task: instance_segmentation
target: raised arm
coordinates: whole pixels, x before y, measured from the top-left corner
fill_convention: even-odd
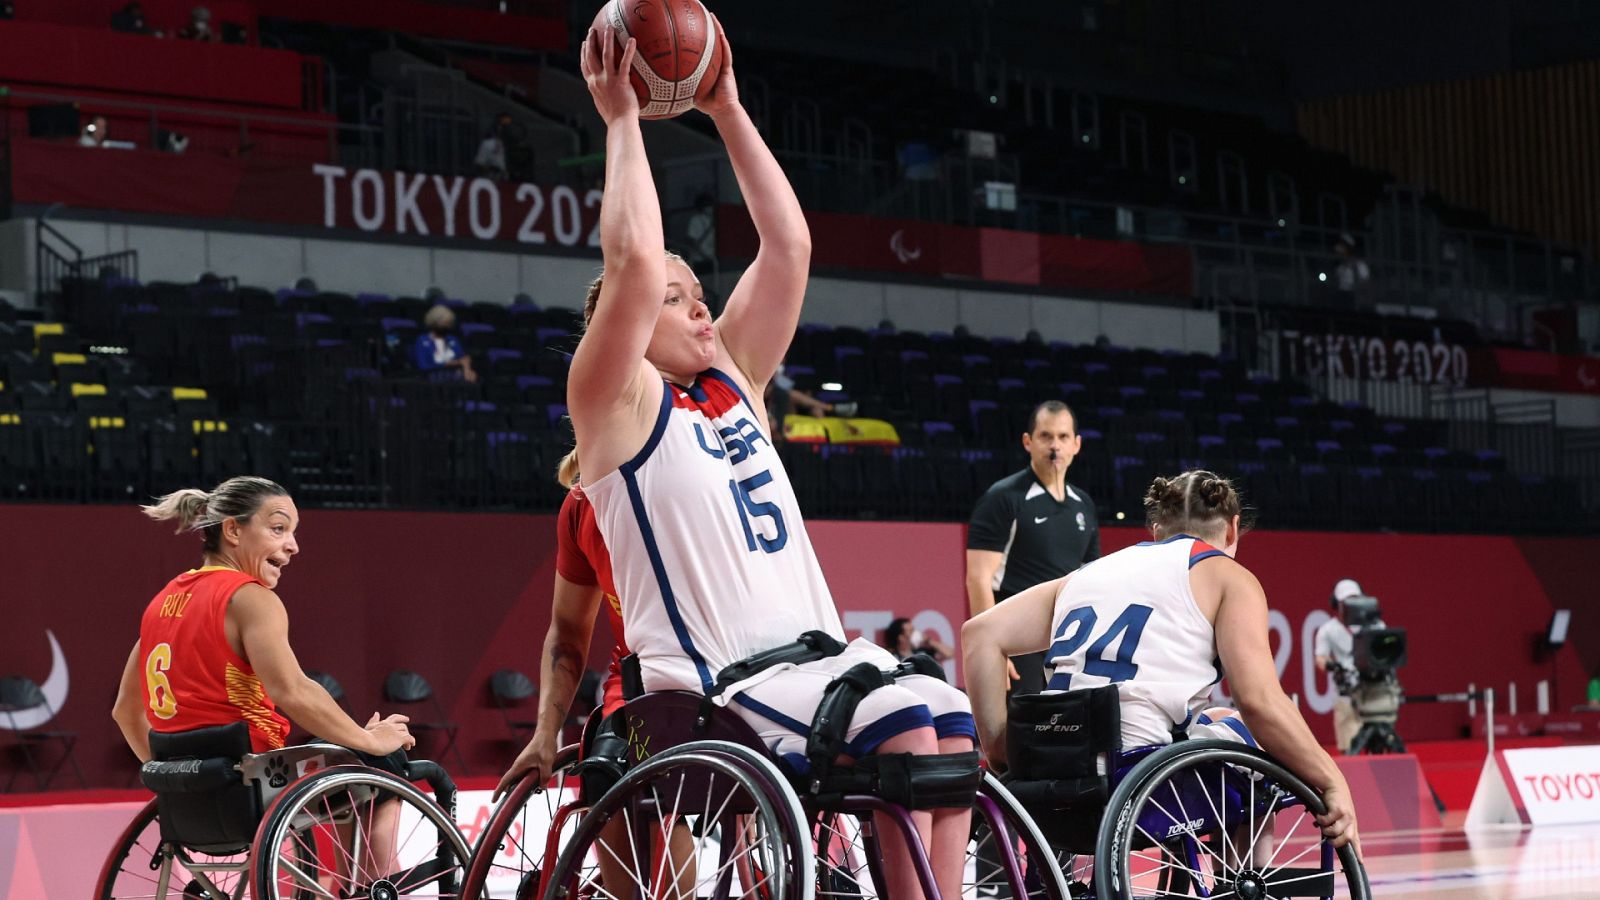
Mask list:
[[[1005,732],[1007,716],[1006,697],[1010,656],[1047,649],[1051,642],[1051,625],[1056,597],[1071,575],[1029,588],[967,621],[962,628],[961,640],[966,686],[971,701],[981,745],[992,767],[1004,768],[1006,761]]]
[[[628,77],[637,48],[631,37],[625,49],[618,50],[613,28],[591,29],[581,54],[581,67],[597,109],[606,125],[606,173],[600,225],[605,278],[593,316],[573,358],[568,385],[569,404],[580,447],[596,444],[612,423],[611,416],[639,400],[639,390],[644,382],[644,358],[666,293],[666,271],[660,209],[641,134],[638,101]],[[597,478],[616,465],[592,465],[585,459],[583,470]]]
[[[788,179],[738,99],[730,47],[718,21],[717,30],[723,53],[721,71],[711,98],[696,107],[711,116],[725,145],[738,183],[759,238],[759,247],[755,260],[739,280],[717,322],[718,336],[732,361],[759,394],[782,361],[793,338],[803,303],[810,263],[811,236],[801,208]]]

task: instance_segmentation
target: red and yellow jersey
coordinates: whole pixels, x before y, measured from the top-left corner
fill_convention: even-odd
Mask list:
[[[261,583],[252,576],[227,567],[212,566],[186,572],[171,581],[149,604],[140,623],[140,655],[146,699],[146,716],[153,731],[175,732],[245,721],[249,727],[253,752],[262,752],[283,747],[291,725],[278,711],[249,664],[228,645],[224,619],[232,595],[245,584]]]
[[[575,483],[562,503],[558,516],[557,570],[561,576],[572,583],[584,586],[599,586],[603,595],[603,606],[617,643],[613,649],[608,675],[604,685],[603,713],[608,715],[621,707],[624,703],[620,673],[621,658],[628,653],[624,636],[620,602],[613,580],[610,557],[594,517],[594,511],[579,485]]]

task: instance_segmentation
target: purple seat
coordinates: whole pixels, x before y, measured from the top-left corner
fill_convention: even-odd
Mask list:
[[[1161,421],[1170,422],[1181,422],[1187,420],[1187,416],[1182,410],[1168,409],[1155,410],[1155,414]]]
[[[929,358],[927,353],[921,350],[911,349],[899,351],[899,359],[902,364],[920,360],[924,361]]]
[[[562,339],[567,337],[571,334],[567,329],[558,327],[547,326],[536,329],[535,334],[535,340],[538,345],[543,346],[550,341]]]
[[[1095,409],[1096,415],[1103,419],[1110,418],[1121,418],[1127,414],[1123,408],[1115,406],[1102,406]]]
[[[345,382],[364,380],[375,380],[381,378],[381,373],[378,369],[370,367],[345,367],[343,374]]]
[[[472,322],[468,322],[460,324],[460,333],[464,337],[481,334],[491,334],[495,332],[495,328],[492,324]]]
[[[1429,447],[1424,449],[1423,453],[1426,459],[1431,462],[1440,458],[1448,456],[1451,452],[1449,449],[1441,447]]]
[[[1312,396],[1300,395],[1289,398],[1289,404],[1291,408],[1299,409],[1313,406],[1318,402],[1316,398]]]
[[[498,410],[497,404],[491,401],[471,399],[459,401],[458,408],[467,413],[492,413]]]
[[[1274,423],[1277,427],[1284,428],[1290,428],[1297,427],[1301,424],[1299,418],[1294,416],[1279,416],[1274,418]]]
[[[276,299],[281,303],[286,300],[293,298],[308,298],[316,296],[315,292],[298,290],[293,288],[281,288],[276,291]]]
[[[865,349],[861,347],[853,345],[841,345],[834,348],[834,356],[835,360],[841,362],[845,357],[852,356],[865,356]]]
[[[969,413],[975,414],[982,410],[991,410],[999,408],[997,402],[990,400],[969,400]]]
[[[1466,479],[1469,483],[1476,484],[1484,484],[1493,480],[1494,476],[1492,473],[1475,471],[1465,473]]]
[[[1105,373],[1110,371],[1110,364],[1099,362],[1085,362],[1083,366],[1084,371],[1089,374]]]
[[[1363,466],[1356,469],[1356,474],[1365,481],[1380,479],[1385,476],[1385,471],[1382,467]]]
[[[1319,453],[1340,451],[1344,448],[1338,441],[1325,439],[1315,441],[1315,448]]]
[[[1330,430],[1334,432],[1340,432],[1352,430],[1356,427],[1352,421],[1342,420],[1333,420],[1328,423]]]
[[[942,387],[960,385],[964,383],[964,379],[959,375],[945,374],[936,374],[932,376],[933,384],[937,387]]]
[[[535,375],[520,375],[515,378],[515,383],[518,390],[523,391],[533,387],[554,387],[554,381],[547,376]]]
[[[815,369],[810,366],[802,364],[796,364],[794,365],[784,364],[784,372],[786,376],[791,378],[810,377],[815,377]]]
[[[1009,390],[1019,390],[1026,388],[1026,381],[1016,378],[1001,378],[997,380],[997,388],[1002,391]]]
[[[1049,368],[1051,364],[1048,360],[1033,358],[1025,359],[1023,363],[1024,368],[1030,371],[1034,371]]]
[[[1262,451],[1281,449],[1284,447],[1284,442],[1278,438],[1268,437],[1256,439],[1255,444],[1258,449]]]
[[[1263,461],[1239,461],[1236,466],[1239,473],[1252,474],[1257,474],[1267,472],[1267,465]]]
[[[324,349],[347,346],[348,342],[344,340],[333,338],[322,338],[315,341],[315,347],[319,349]]]
[[[1243,423],[1245,417],[1241,414],[1236,412],[1222,412],[1217,415],[1217,420],[1219,424],[1224,426]]]
[[[1379,458],[1396,453],[1396,449],[1393,445],[1385,444],[1374,444],[1368,449],[1374,458]]]
[[[1146,365],[1141,368],[1141,375],[1147,380],[1158,378],[1163,378],[1169,375],[1168,367],[1156,365]]]
[[[1063,396],[1084,392],[1087,390],[1086,386],[1080,383],[1072,382],[1061,382],[1058,387]]]
[[[1181,399],[1188,400],[1202,400],[1206,399],[1206,394],[1204,390],[1193,388],[1183,388],[1178,390],[1178,395]]]
[[[1407,431],[1407,425],[1403,422],[1385,422],[1382,426],[1383,433],[1391,435],[1402,434]]]
[[[1101,440],[1103,436],[1099,430],[1092,428],[1079,428],[1079,436],[1084,439],[1096,441]]]
[[[559,424],[561,420],[568,415],[568,407],[564,404],[552,404],[546,407],[546,414],[549,421],[552,426]]]
[[[1119,395],[1123,397],[1142,397],[1148,395],[1146,390],[1143,386],[1127,385],[1119,388]]]
[[[297,313],[295,317],[296,325],[297,329],[303,329],[310,324],[322,324],[331,323],[333,320],[331,316],[320,313]]]
[[[1227,441],[1224,437],[1216,435],[1201,435],[1197,437],[1197,444],[1203,450],[1214,447],[1222,447],[1226,445]]]
[[[1240,392],[1235,395],[1235,402],[1241,405],[1260,403],[1261,397],[1259,394],[1250,392]]]
[[[524,354],[520,350],[505,348],[490,348],[486,354],[487,358],[490,363],[494,363],[506,360],[520,360],[524,359]]]
[[[1202,382],[1220,380],[1223,376],[1221,371],[1216,369],[1203,369],[1196,373],[1197,379]]]
[[[951,423],[942,421],[924,421],[922,424],[923,433],[928,435],[940,433],[955,433],[955,427]]]
[[[1302,475],[1324,475],[1328,474],[1328,467],[1319,463],[1305,463],[1300,466],[1299,470]]]
[[[987,365],[992,364],[992,360],[989,356],[982,354],[969,354],[961,356],[961,360],[964,366],[969,367],[980,365]]]
[[[1135,442],[1143,445],[1160,443],[1164,443],[1166,439],[1165,435],[1154,432],[1140,432],[1135,435]]]
[[[1410,476],[1413,480],[1422,481],[1433,481],[1438,479],[1438,473],[1434,470],[1422,468],[1410,469]]]
[[[236,351],[247,346],[267,346],[269,342],[266,336],[257,334],[235,334],[230,337],[230,348]]]
[[[386,294],[369,292],[360,292],[354,297],[357,303],[364,306],[374,304],[392,302],[392,297]]]
[[[416,330],[420,327],[418,323],[412,319],[400,317],[384,317],[380,319],[380,327],[386,332],[408,330]]]

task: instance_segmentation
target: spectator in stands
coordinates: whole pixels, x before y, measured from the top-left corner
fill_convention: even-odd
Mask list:
[[[104,115],[95,115],[84,128],[79,139],[80,146],[89,147],[103,147],[109,135],[108,123]]]
[[[966,584],[971,614],[975,616],[1024,589],[1065,576],[1101,556],[1096,507],[1085,490],[1067,483],[1066,474],[1082,445],[1071,409],[1060,401],[1048,401],[1035,408],[1021,443],[1031,459],[1028,467],[992,485],[976,505],[969,526],[966,557]],[[1037,693],[1045,688],[1043,652],[1012,658],[1008,672],[1012,692]]]
[[[137,2],[130,2],[112,15],[110,24],[113,31],[138,34],[150,34],[151,30],[147,25],[141,3]]]
[[[1334,250],[1339,259],[1335,271],[1335,284],[1341,295],[1354,302],[1365,302],[1371,279],[1370,268],[1357,251],[1355,239],[1348,233],[1342,233],[1334,246]]]
[[[932,634],[913,627],[910,619],[904,617],[894,618],[885,629],[883,639],[883,646],[895,655],[897,659],[904,660],[916,652],[932,657],[935,661],[942,663],[953,657],[953,651],[951,647],[937,640]]]
[[[481,141],[474,159],[475,174],[497,180],[505,180],[508,176],[504,143],[496,133],[492,132]]]
[[[211,26],[211,14],[208,8],[204,6],[195,6],[191,11],[191,19],[189,23],[178,31],[176,36],[180,39],[207,42],[216,42],[220,40],[220,36]]]
[[[510,307],[514,309],[533,310],[538,310],[537,304],[531,296],[525,292],[518,292],[511,301]]]
[[[319,288],[316,281],[312,278],[308,276],[301,276],[296,281],[293,289],[298,292],[314,294],[319,292]]]
[[[784,368],[781,364],[767,387],[764,398],[767,405],[775,441],[783,441],[783,421],[791,410],[797,408],[817,417],[836,415],[844,417],[854,416],[858,410],[858,404],[854,402],[843,402],[835,404],[819,400],[807,392],[796,388],[794,380],[785,374]]]
[[[425,332],[418,336],[414,346],[413,357],[416,368],[423,373],[446,373],[452,369],[458,370],[460,378],[470,383],[476,382],[478,377],[472,366],[471,357],[466,354],[459,340],[452,332],[456,324],[455,313],[447,306],[439,304],[429,309],[424,318]]]

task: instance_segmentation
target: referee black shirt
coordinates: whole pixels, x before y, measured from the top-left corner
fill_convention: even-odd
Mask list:
[[[1100,556],[1100,539],[1095,505],[1085,491],[1066,482],[1062,501],[1057,501],[1029,467],[992,485],[977,503],[969,524],[967,549],[1002,553],[1002,560],[993,587],[996,603],[1040,583],[1067,575]]]

